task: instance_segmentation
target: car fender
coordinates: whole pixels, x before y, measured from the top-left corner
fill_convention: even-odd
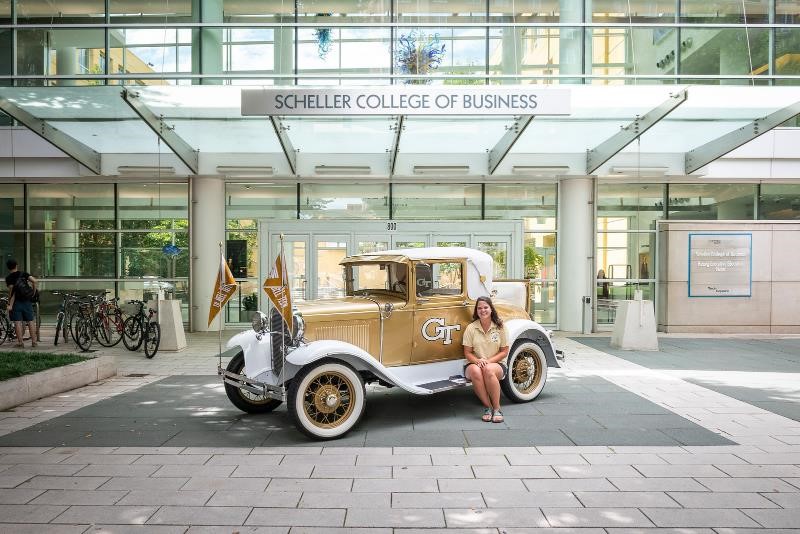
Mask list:
[[[529,339],[536,342],[542,349],[546,357],[548,367],[560,367],[555,352],[555,348],[553,344],[548,331],[535,321],[523,319],[512,319],[504,322],[509,347],[513,347],[514,343],[519,339]]]
[[[225,344],[228,349],[240,347],[245,359],[245,364],[246,376],[255,379],[272,369],[270,336],[266,335],[258,336],[254,330],[246,330],[235,335]]]
[[[337,359],[346,362],[358,371],[370,371],[384,381],[416,394],[432,394],[430,390],[418,387],[403,380],[381,363],[369,353],[358,347],[346,342],[335,340],[319,340],[308,343],[292,350],[286,357],[286,362],[298,369],[306,365],[325,358]]]

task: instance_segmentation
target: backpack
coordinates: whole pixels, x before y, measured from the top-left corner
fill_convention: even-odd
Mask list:
[[[20,276],[15,283],[13,290],[15,297],[20,301],[31,301],[35,295],[35,291],[29,280],[27,276]]]

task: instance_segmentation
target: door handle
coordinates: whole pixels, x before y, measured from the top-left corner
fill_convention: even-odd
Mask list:
[[[465,300],[465,301],[462,302],[462,304],[464,307],[468,307],[470,306],[470,302]]]

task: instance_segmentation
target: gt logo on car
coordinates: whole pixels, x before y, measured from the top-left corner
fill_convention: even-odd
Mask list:
[[[444,318],[430,318],[422,324],[421,333],[426,340],[433,341],[444,339],[443,344],[446,345],[452,344],[452,331],[454,330],[459,331],[461,328],[461,324],[447,325]],[[431,336],[428,332],[430,324],[434,324],[439,325],[434,328],[435,335]]]

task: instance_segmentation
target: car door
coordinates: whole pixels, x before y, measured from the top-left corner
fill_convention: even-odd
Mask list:
[[[413,340],[411,363],[416,364],[463,358],[462,338],[464,330],[472,320],[472,305],[465,296],[465,266],[462,260],[450,260],[422,261],[414,262],[413,298],[415,303],[413,326]]]

